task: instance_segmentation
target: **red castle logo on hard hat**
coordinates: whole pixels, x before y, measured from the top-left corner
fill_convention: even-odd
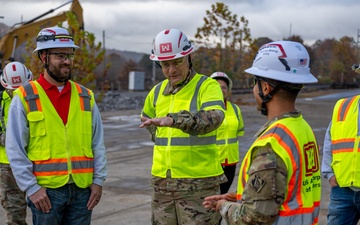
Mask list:
[[[12,77],[12,83],[14,84],[21,83],[21,77],[19,76],[15,76],[17,77]]]
[[[160,53],[162,54],[167,53],[171,53],[172,51],[172,43],[170,42],[168,43],[164,43],[160,44]]]

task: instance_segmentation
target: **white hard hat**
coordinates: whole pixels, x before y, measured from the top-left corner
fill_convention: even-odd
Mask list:
[[[306,49],[301,43],[290,41],[276,41],[263,45],[258,51],[253,63],[252,67],[245,70],[245,72],[257,76],[290,83],[296,84],[315,83],[318,81],[310,72],[309,64],[310,60],[309,54]]]
[[[13,90],[16,89],[22,85],[26,84],[28,82],[33,79],[33,76],[30,70],[23,64],[19,62],[9,62],[5,67],[0,77],[0,82],[1,84],[4,88]]]
[[[188,39],[184,33],[177,29],[168,29],[160,32],[156,37],[153,43],[153,47],[152,52],[149,58],[154,61],[163,61],[170,60],[178,58],[183,57],[193,52],[194,48],[192,44]]]
[[[227,82],[229,90],[231,90],[233,85],[232,80],[227,76],[228,75],[222,72],[214,72],[210,77],[214,79],[218,78],[221,79],[225,79]]]
[[[33,51],[35,52],[46,49],[57,48],[79,48],[76,44],[75,46],[72,36],[69,34],[68,30],[60,27],[55,26],[55,27],[46,28],[41,30],[38,35],[36,40],[37,48]]]

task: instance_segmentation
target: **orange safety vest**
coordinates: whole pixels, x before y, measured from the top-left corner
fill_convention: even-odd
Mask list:
[[[320,208],[321,188],[321,182],[319,154],[317,142],[313,132],[311,128],[302,116],[279,119],[269,126],[258,139],[254,142],[244,159],[240,170],[239,177],[238,194],[237,199],[241,201],[244,189],[249,177],[247,173],[250,169],[253,150],[259,147],[270,145],[277,155],[281,157],[285,164],[288,172],[287,183],[287,190],[284,201],[280,208],[279,215],[275,224],[297,224],[312,225],[318,223],[318,216]]]
[[[359,110],[359,104],[360,96],[355,96],[353,97],[339,100],[336,104],[334,108],[331,125],[330,132],[332,144],[331,146],[332,154],[332,168],[336,177],[337,182],[340,187],[348,187],[352,186],[356,187],[360,187],[360,177],[358,164],[360,155],[360,136],[358,124]]]

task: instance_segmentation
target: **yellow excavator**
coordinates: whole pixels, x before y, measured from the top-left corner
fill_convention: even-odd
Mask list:
[[[80,28],[84,29],[83,14],[83,10],[78,0],[72,0],[54,9],[52,9],[28,21],[22,23],[18,23],[12,26],[10,30],[7,33],[0,37],[0,75],[6,61],[14,61],[14,53],[16,48],[30,38],[37,37],[38,31],[46,27],[56,26],[59,23],[67,20],[66,14],[68,11],[64,11],[54,16],[38,20],[39,19],[51,13],[67,4],[72,3],[70,7],[69,11],[75,14],[79,23]]]

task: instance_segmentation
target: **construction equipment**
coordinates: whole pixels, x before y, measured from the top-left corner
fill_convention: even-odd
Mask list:
[[[35,37],[40,30],[44,28],[49,27],[56,26],[60,22],[67,20],[66,12],[73,12],[77,18],[80,28],[84,28],[83,16],[82,14],[83,10],[78,0],[72,0],[54,9],[50,9],[49,11],[42,14],[28,21],[21,23],[14,24],[10,30],[4,35],[0,37],[0,74],[5,62],[8,61],[14,61],[14,53],[16,48],[30,38]],[[54,16],[38,20],[39,19],[51,13],[69,3],[73,3],[68,11],[64,11]]]

